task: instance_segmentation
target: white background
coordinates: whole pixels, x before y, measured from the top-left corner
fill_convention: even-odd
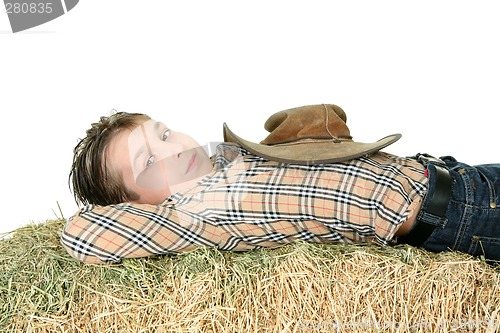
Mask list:
[[[372,142],[392,133],[403,133],[403,138],[385,151],[405,156],[424,151],[436,155],[452,155],[471,164],[500,162],[498,133],[500,80],[500,22],[497,1],[400,1],[248,1],[82,0],[72,11],[46,24],[15,34],[11,32],[7,14],[0,12],[0,115],[1,197],[0,234],[30,222],[39,223],[59,215],[58,202],[66,219],[78,209],[67,186],[73,148],[90,124],[113,109],[146,113],[175,129],[190,133],[200,141],[220,141],[223,121],[246,140],[259,141],[267,135],[262,125],[269,115],[280,110],[308,104],[334,103],[346,110],[351,131],[356,141]]]

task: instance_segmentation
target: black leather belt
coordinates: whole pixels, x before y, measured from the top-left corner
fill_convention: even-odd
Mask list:
[[[447,208],[451,198],[453,181],[446,164],[441,160],[433,157],[427,154],[418,154],[415,158],[427,167],[431,163],[435,168],[436,172],[435,183],[435,188],[432,197],[423,199],[425,204],[426,200],[428,203],[426,208],[421,210],[417,216],[416,221],[414,226],[408,234],[398,238],[398,243],[405,243],[414,246],[420,246],[428,239],[436,227],[436,225],[430,224],[420,219],[422,215],[422,211],[440,218],[445,218]]]

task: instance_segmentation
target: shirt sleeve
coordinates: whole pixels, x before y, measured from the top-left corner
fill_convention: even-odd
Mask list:
[[[102,206],[90,205],[80,210],[67,220],[62,232],[61,243],[71,256],[78,260],[88,263],[119,263],[122,258],[133,258],[172,253],[185,252],[201,246],[217,247],[220,239],[216,224],[195,214],[176,209],[174,206],[162,205],[132,204]]]

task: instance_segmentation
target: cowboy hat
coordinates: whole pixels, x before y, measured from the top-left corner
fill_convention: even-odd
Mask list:
[[[315,164],[340,162],[372,154],[393,143],[401,138],[401,134],[394,134],[383,138],[373,143],[363,143],[353,141],[346,123],[346,114],[339,106],[331,104],[320,104],[318,105],[309,105],[277,112],[266,120],[264,127],[270,134],[258,144],[246,140],[233,133],[224,122],[223,127],[224,141],[236,143],[257,156],[280,162],[299,164]]]

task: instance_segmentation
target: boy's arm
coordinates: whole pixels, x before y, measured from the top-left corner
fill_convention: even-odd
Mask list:
[[[200,219],[197,215],[177,210],[172,206],[137,204],[123,204],[107,206],[88,206],[82,209],[69,219],[64,227],[61,238],[61,243],[71,256],[81,261],[89,263],[119,263],[122,258],[134,258],[160,254],[184,252],[202,246],[218,246],[220,236],[215,224]]]

